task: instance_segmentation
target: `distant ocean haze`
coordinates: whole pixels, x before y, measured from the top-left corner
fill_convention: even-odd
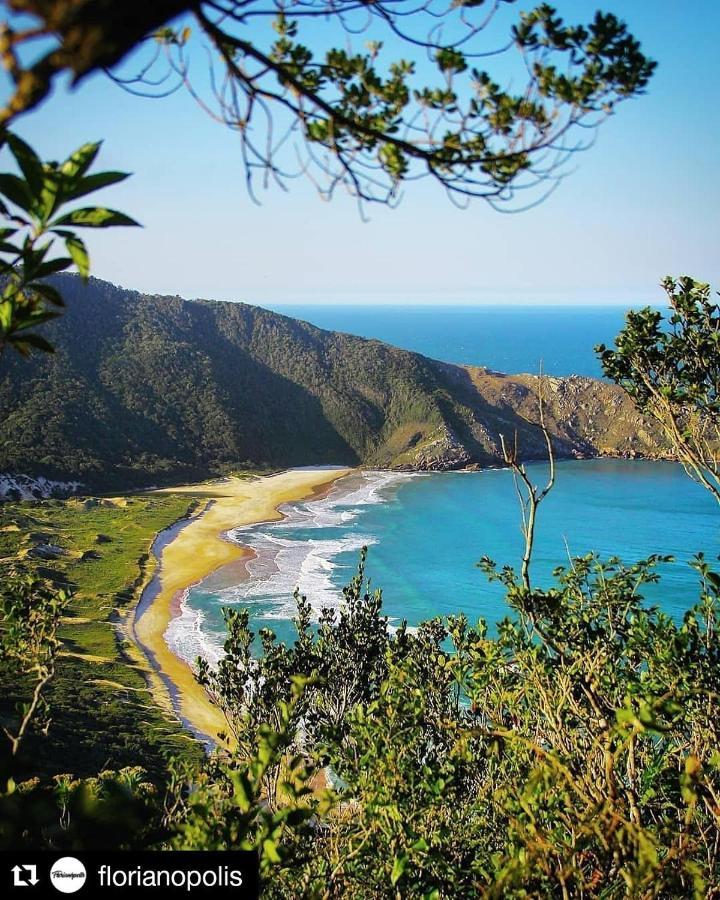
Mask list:
[[[628,306],[490,305],[483,306],[435,305],[341,305],[303,304],[269,305],[274,311],[307,321],[319,327],[377,339],[446,362],[482,366],[505,373],[538,372],[541,366],[548,375],[561,376],[574,374],[601,377],[601,367],[593,349],[599,342],[610,346],[623,326],[627,309],[639,306],[628,302]]]

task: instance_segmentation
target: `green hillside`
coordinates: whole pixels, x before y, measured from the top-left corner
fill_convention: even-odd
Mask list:
[[[288,317],[245,304],[142,295],[93,278],[86,286],[75,276],[58,276],[55,281],[68,302],[66,314],[46,329],[58,352],[23,361],[7,351],[0,360],[0,471],[82,482],[96,490],[204,477],[233,469],[336,463],[440,469],[499,462],[499,434],[519,434],[523,454],[529,459],[543,454],[543,441],[533,421],[537,421],[537,378],[504,376],[482,370],[445,364],[376,341],[323,330]],[[658,445],[619,388],[587,378],[547,379],[547,416],[559,456],[605,453],[656,454]]]

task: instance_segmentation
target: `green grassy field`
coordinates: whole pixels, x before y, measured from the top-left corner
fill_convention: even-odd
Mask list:
[[[69,585],[74,593],[60,630],[64,649],[48,696],[54,717],[48,735],[33,734],[24,747],[24,766],[28,775],[67,772],[82,776],[141,762],[152,775],[161,773],[168,753],[200,754],[200,747],[183,732],[175,717],[155,701],[148,688],[148,675],[145,661],[132,642],[123,637],[120,625],[126,620],[155,564],[149,551],[155,534],[190,512],[193,505],[186,496],[145,495],[126,498],[12,503],[0,506],[0,566],[19,562],[44,576]],[[22,688],[0,672],[0,711],[6,716],[22,696]]]

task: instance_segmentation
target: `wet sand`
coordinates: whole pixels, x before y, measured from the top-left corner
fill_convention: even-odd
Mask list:
[[[198,736],[213,742],[226,725],[222,714],[209,700],[205,691],[196,681],[189,665],[173,653],[165,641],[165,633],[170,622],[178,613],[184,592],[224,565],[240,560],[246,555],[244,549],[226,539],[226,532],[232,528],[282,518],[278,508],[283,504],[322,495],[335,480],[353,471],[347,468],[331,469],[294,469],[270,476],[250,478],[229,478],[211,482],[168,489],[166,493],[188,494],[207,501],[201,511],[178,529],[175,535],[160,551],[158,571],[149,588],[153,592],[139,602],[133,625],[134,635],[148,655],[160,676],[180,717]]]

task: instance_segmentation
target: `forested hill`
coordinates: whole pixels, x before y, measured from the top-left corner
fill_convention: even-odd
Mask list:
[[[0,359],[0,471],[80,481],[94,488],[164,483],[242,468],[338,463],[440,469],[499,462],[499,434],[517,435],[525,458],[543,456],[543,439],[537,427],[537,377],[500,375],[485,370],[444,364],[376,341],[318,329],[310,324],[245,304],[142,295],[93,278],[86,286],[74,275],[54,279],[67,301],[67,312],[46,330],[58,349],[54,355],[36,354],[28,361],[7,350]],[[595,380],[575,377],[546,379],[547,422],[553,434],[558,455],[655,454],[659,447],[619,389]]]

